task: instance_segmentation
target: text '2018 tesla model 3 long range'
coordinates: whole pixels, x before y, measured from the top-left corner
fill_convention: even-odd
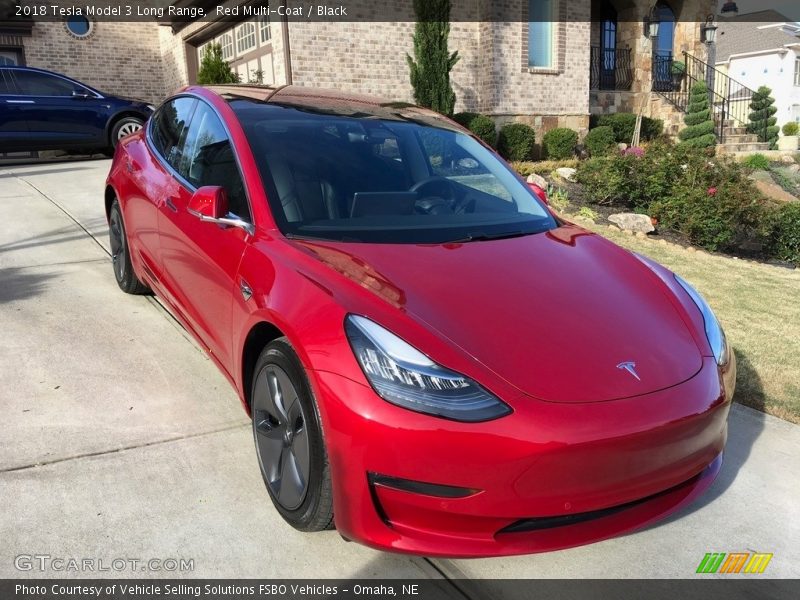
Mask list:
[[[560,219],[489,148],[453,122],[423,108],[314,89],[232,86],[213,88],[189,87],[162,104],[143,131],[123,140],[109,174],[106,199],[116,280],[126,293],[154,291],[203,346],[237,391],[252,420],[256,451],[267,490],[278,512],[297,529],[314,531],[334,525],[344,536],[378,548],[429,555],[482,556],[546,551],[595,541],[643,526],[687,504],[709,486],[720,467],[735,376],[735,360],[712,310],[690,285],[661,266]]]

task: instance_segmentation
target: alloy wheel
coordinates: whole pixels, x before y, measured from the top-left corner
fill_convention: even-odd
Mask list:
[[[110,217],[110,241],[112,260],[115,275],[118,282],[122,282],[125,276],[126,262],[126,250],[125,237],[119,212],[112,209]]]
[[[284,509],[293,510],[302,504],[308,489],[310,466],[310,447],[305,417],[297,389],[285,371],[277,365],[268,364],[259,372],[254,389],[253,406],[253,416],[258,458],[263,473],[273,497]]]
[[[142,124],[138,122],[133,121],[129,121],[121,125],[117,133],[117,140],[119,140],[138,131],[142,128]]]

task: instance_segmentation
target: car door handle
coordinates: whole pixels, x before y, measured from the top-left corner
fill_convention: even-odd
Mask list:
[[[31,100],[6,100],[6,103],[13,104],[35,104],[35,101]]]
[[[178,212],[178,209],[174,202],[174,199],[168,196],[165,200],[165,205],[172,211],[176,213]]]

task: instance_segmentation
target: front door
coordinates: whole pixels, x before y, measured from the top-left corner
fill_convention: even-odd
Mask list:
[[[180,310],[214,357],[231,374],[233,362],[232,318],[233,294],[240,294],[237,272],[250,235],[242,229],[202,221],[186,210],[193,191],[202,186],[223,186],[228,196],[230,213],[251,223],[251,215],[242,178],[236,162],[230,140],[220,119],[209,105],[200,100],[194,113],[184,142],[179,172],[185,183],[170,202],[159,207],[159,233],[164,282],[172,291]]]
[[[672,77],[672,68],[675,26],[676,18],[670,6],[664,2],[659,2],[656,7],[656,18],[659,23],[658,37],[653,38],[653,87],[654,91],[668,92],[673,90]]]

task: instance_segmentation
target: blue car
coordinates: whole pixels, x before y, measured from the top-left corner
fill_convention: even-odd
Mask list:
[[[153,106],[145,102],[108,95],[63,75],[35,68],[12,66],[2,66],[0,70],[0,152],[28,151],[61,149],[68,150],[99,150],[111,153],[119,140],[141,128],[153,110]]]

